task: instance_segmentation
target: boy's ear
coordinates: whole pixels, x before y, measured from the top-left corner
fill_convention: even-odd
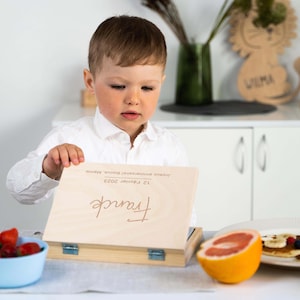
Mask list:
[[[94,94],[94,79],[90,71],[86,69],[85,68],[83,72],[84,78],[84,82],[86,87],[91,94]]]

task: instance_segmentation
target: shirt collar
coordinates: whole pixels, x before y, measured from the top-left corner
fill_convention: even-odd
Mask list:
[[[127,134],[122,130],[114,125],[101,114],[98,108],[96,108],[96,110],[94,118],[94,126],[95,130],[99,136],[103,139],[106,139],[115,135],[122,135]],[[155,140],[157,139],[157,135],[155,130],[152,124],[148,121],[145,125],[143,130],[139,135],[140,137],[144,136],[148,138],[150,140]]]

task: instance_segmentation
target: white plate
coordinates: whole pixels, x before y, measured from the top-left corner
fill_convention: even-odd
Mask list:
[[[270,219],[256,220],[247,222],[239,223],[232,225],[226,227],[217,232],[216,235],[222,234],[232,230],[253,229],[259,231],[261,235],[283,233],[289,233],[296,234],[300,235],[300,218],[279,218],[277,219]],[[282,258],[264,255],[262,255],[261,262],[265,264],[276,266],[295,268],[300,268],[300,260],[293,258]]]

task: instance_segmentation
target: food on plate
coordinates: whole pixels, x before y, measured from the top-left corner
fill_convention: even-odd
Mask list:
[[[259,267],[262,253],[262,246],[261,236],[259,232],[255,230],[237,230],[235,231],[231,231],[215,237],[206,241],[200,245],[200,249],[197,251],[196,256],[199,262],[208,275],[220,282],[225,283],[238,283],[248,279],[253,276]]]
[[[289,233],[282,233],[278,234],[270,234],[262,235],[263,250],[263,254],[266,255],[273,256],[290,258],[294,257],[298,259],[300,259],[300,235],[297,235]]]
[[[38,243],[34,242],[28,242],[20,244],[18,244],[19,234],[18,230],[15,228],[11,228],[0,232],[0,258],[8,258],[21,256],[30,255],[40,252],[42,249]]]

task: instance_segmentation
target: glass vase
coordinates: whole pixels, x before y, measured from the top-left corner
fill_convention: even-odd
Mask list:
[[[180,45],[178,60],[177,70],[176,93],[175,103],[178,105],[194,106],[201,105],[205,105],[213,103],[212,94],[212,76],[211,71],[210,48],[209,44],[201,44],[197,43],[195,44]]]

